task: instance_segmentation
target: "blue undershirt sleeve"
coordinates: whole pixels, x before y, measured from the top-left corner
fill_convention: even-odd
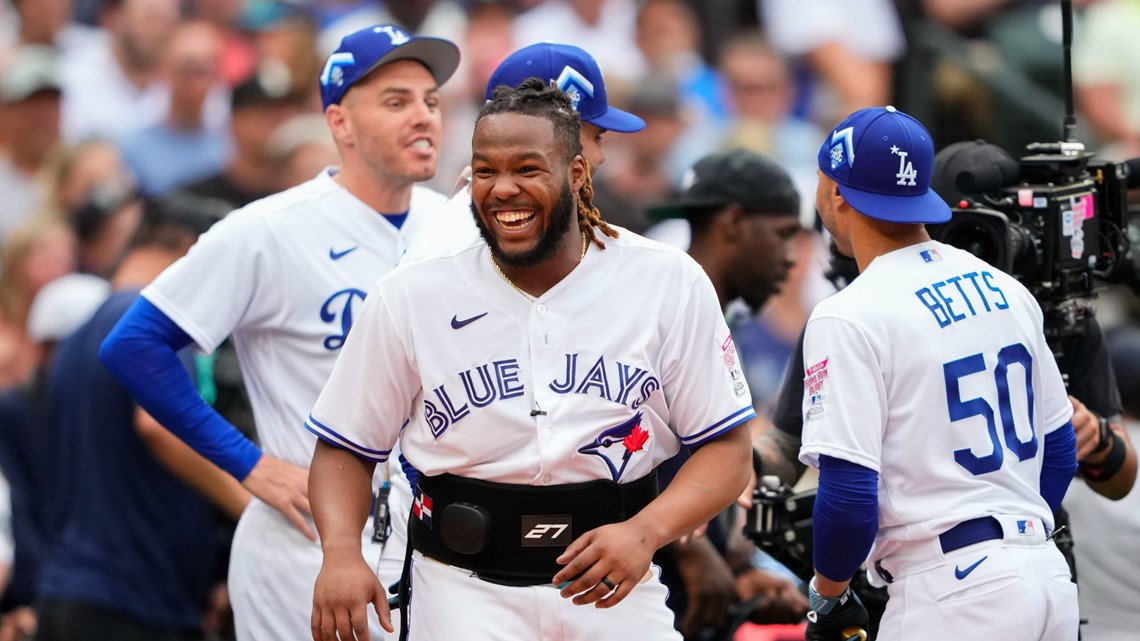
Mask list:
[[[1078,468],[1075,430],[1074,431],[1071,421],[1064,426],[1047,434],[1044,439],[1043,463],[1040,475],[1040,493],[1047,503],[1051,512],[1055,512],[1060,506],[1070,484]]]
[[[877,492],[878,474],[873,470],[845,460],[821,454],[819,458],[819,486],[813,512],[813,561],[816,571],[828,579],[839,582],[850,580],[868,556],[878,528],[878,501]]]
[[[201,455],[241,481],[245,478],[261,456],[259,448],[230,423],[202,400],[190,376],[177,357],[177,352],[192,343],[192,339],[172,320],[145,298],[139,298],[128,310],[101,345],[100,360],[121,382],[144,410]]]

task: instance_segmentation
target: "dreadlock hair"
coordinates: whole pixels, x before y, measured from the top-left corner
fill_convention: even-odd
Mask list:
[[[568,95],[553,84],[548,85],[538,78],[534,77],[523,81],[517,88],[504,85],[495,88],[491,100],[487,101],[480,110],[476,122],[489,115],[505,113],[513,113],[544,118],[552,123],[556,142],[567,151],[565,155],[566,162],[583,152],[580,137],[581,121]],[[579,189],[578,210],[578,222],[581,233],[600,249],[604,250],[605,246],[593,233],[595,227],[608,237],[617,238],[619,233],[601,219],[600,211],[591,203],[594,195],[589,164],[583,157],[586,171],[583,186]]]

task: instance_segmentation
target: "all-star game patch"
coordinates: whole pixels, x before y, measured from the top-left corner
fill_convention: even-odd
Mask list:
[[[828,376],[828,357],[810,366],[805,369],[804,387],[805,395],[809,400],[809,406],[805,413],[805,421],[824,413],[823,403],[825,398],[822,392],[823,385]]]
[[[738,365],[737,353],[731,333],[721,345],[722,357],[724,363],[733,381],[733,387],[735,394],[739,397],[744,395],[747,390],[744,378],[743,373]]]

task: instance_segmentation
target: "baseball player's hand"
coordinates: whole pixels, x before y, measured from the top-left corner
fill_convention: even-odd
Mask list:
[[[338,552],[325,547],[322,567],[314,586],[313,607],[311,622],[312,641],[370,641],[368,604],[371,603],[384,630],[394,632],[385,591],[376,575],[365,562],[359,548],[349,546],[344,552]]]
[[[762,624],[789,624],[801,622],[809,608],[808,600],[791,581],[781,576],[756,568],[751,568],[737,575],[735,582],[736,596],[742,603],[758,596],[764,597],[760,605],[750,617],[750,622]]]
[[[560,587],[563,598],[572,598],[575,605],[595,604],[597,608],[607,608],[618,604],[630,593],[647,573],[656,547],[652,542],[652,536],[630,521],[603,526],[587,532],[571,543],[556,561],[565,567],[554,576],[553,584]]]
[[[1071,395],[1069,396],[1074,412],[1072,418],[1072,423],[1076,434],[1077,446],[1077,461],[1083,461],[1100,443],[1100,425],[1099,418],[1080,401]]]
[[[706,537],[687,543],[677,542],[666,547],[674,559],[688,595],[688,606],[678,629],[687,638],[694,638],[701,630],[722,624],[730,608],[736,601],[735,580],[725,560]]]
[[[826,599],[817,598],[813,590],[809,590],[809,594],[813,594],[811,608],[807,613],[808,622],[805,633],[805,641],[832,641],[865,640],[865,631],[869,624],[869,617],[867,611],[850,586],[838,597]]]
[[[312,514],[308,498],[308,470],[264,453],[254,467],[242,482],[243,487],[259,499],[279,511],[310,540],[316,541],[316,535],[306,518]]]

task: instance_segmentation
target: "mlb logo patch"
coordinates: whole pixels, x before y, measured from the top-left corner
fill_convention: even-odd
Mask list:
[[[1017,526],[1019,535],[1026,536],[1031,536],[1035,534],[1035,528],[1033,520],[1017,520]]]
[[[923,250],[919,252],[920,257],[927,263],[937,262],[942,260],[940,254],[934,249],[930,249],[928,250]]]
[[[412,508],[413,515],[422,522],[430,529],[432,528],[432,500],[416,487],[415,497]]]

